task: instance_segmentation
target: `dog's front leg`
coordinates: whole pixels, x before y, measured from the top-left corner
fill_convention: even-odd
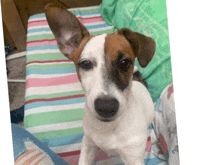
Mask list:
[[[91,139],[86,136],[84,136],[82,142],[81,151],[78,165],[90,165],[94,164],[94,159],[96,154],[97,148],[97,147]]]
[[[144,154],[145,148],[142,146],[130,146],[125,148],[119,153],[119,154],[121,158],[125,165],[144,165]]]

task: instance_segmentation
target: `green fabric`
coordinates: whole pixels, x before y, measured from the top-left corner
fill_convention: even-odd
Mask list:
[[[154,102],[158,98],[165,87],[172,82],[171,60],[170,57],[170,49],[168,32],[168,28],[166,6],[166,0],[140,0],[136,1],[132,0],[103,0],[100,6],[100,12],[105,21],[109,24],[115,26],[114,32],[115,31],[122,28],[128,28],[132,30],[143,34],[154,39],[156,43],[156,51],[152,60],[146,68],[141,68],[136,58],[135,64],[141,72],[144,80],[148,84],[148,89]]]

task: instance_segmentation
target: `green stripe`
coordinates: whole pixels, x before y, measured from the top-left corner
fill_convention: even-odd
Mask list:
[[[26,68],[26,70],[35,69],[43,69],[41,70],[45,69],[49,69],[60,68],[74,68],[75,67],[73,63],[65,63],[57,64],[59,63],[54,64],[48,63],[50,64],[38,65],[28,65]]]
[[[52,131],[48,132],[34,133],[33,135],[39,139],[47,139],[56,138],[69,136],[73,135],[82,134],[83,132],[83,131],[82,127],[77,127],[79,128],[75,128],[60,130]]]
[[[46,61],[53,60],[51,61],[60,60],[67,60],[68,58],[63,55],[63,54],[59,52],[57,53],[40,53],[29,55],[26,56],[26,64],[27,62],[36,61]]]
[[[79,94],[84,94],[84,91],[82,90],[78,90],[80,91],[74,91],[68,92],[58,93],[46,95],[34,95],[25,97],[25,101],[36,99],[40,99],[39,98],[43,99],[54,98],[66,96],[78,95]]]
[[[29,127],[33,127],[36,126],[52,124],[61,123],[74,121],[78,121],[83,119],[84,109],[82,108],[78,108],[80,109],[63,110],[51,112],[47,112],[32,114],[24,117],[25,121],[24,123],[28,124],[29,125],[25,125],[25,128]]]
[[[32,41],[40,40],[47,39],[54,39],[55,38],[53,34],[37,34],[39,35],[28,36],[27,38],[27,42]]]
[[[109,34],[114,32],[114,28],[112,27],[113,28],[101,31],[90,32],[90,35],[92,35],[105,34],[103,33]]]

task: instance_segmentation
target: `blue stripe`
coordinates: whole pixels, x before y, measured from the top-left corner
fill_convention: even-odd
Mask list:
[[[102,23],[100,24],[92,25],[86,26],[85,24],[85,26],[88,30],[100,28],[109,27],[111,26],[106,23]]]
[[[39,46],[27,47],[27,51],[31,51],[40,50],[45,50],[49,49],[56,50],[57,49],[58,51],[58,49],[57,45],[43,45]]]
[[[84,103],[85,101],[85,97],[81,97],[79,98],[74,98],[62,100],[52,101],[42,101],[30,103],[25,105],[25,110],[32,109],[30,108],[35,108],[44,106],[48,106],[61,105],[66,105],[78,103]]]
[[[153,126],[152,123],[148,128],[148,130],[152,130]]]
[[[54,138],[46,139],[41,139],[41,140],[45,145],[46,143],[48,147],[53,147],[67,145],[75,144],[83,142],[82,141],[82,139],[84,134],[76,134],[78,135],[73,135],[65,137]]]
[[[159,113],[163,113],[162,114],[164,113],[160,110],[159,109],[159,108],[161,101],[159,97],[156,101],[155,107],[155,111]]]
[[[165,162],[165,161],[156,157],[154,158],[149,158],[144,160],[144,164],[147,165],[155,165]],[[118,165],[125,165],[122,163],[118,163],[120,164],[115,164]]]
[[[40,27],[36,29],[30,29],[29,28],[28,33],[38,32],[45,31],[49,32],[47,31],[51,31],[49,27],[40,28]]]
[[[26,70],[26,76],[33,74],[43,74],[41,75],[50,74],[61,74],[72,73],[76,73],[76,71],[75,67],[71,67],[69,68],[62,68],[46,69],[32,69]]]
[[[105,23],[102,23],[94,25],[85,25],[85,27],[89,30],[99,28],[110,27],[110,25],[108,25],[108,24],[104,22]],[[36,29],[32,29],[28,30],[28,33],[40,32],[47,31],[45,32],[50,32],[51,31],[49,27],[45,27],[41,28],[40,27]]]
[[[46,18],[45,14],[44,13],[40,13],[42,14],[39,14],[31,16],[29,20],[34,19],[36,19],[39,18],[37,19],[42,18]]]
[[[150,165],[155,165],[165,162],[165,161],[159,158],[155,157],[153,158],[149,158],[144,160],[145,164]]]
[[[72,12],[76,17],[81,16],[85,16],[98,15],[98,14],[101,15],[98,11],[91,12],[87,13],[79,10],[80,11],[72,11]]]

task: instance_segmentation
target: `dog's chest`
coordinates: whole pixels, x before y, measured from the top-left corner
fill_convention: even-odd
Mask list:
[[[118,150],[120,147],[120,145],[117,140],[117,137],[113,135],[107,137],[105,136],[94,136],[93,139],[97,146],[110,156],[114,156],[118,155]]]
[[[102,135],[98,134],[93,134],[92,138],[96,145],[101,149],[109,155],[107,156],[113,156],[118,155],[120,150],[125,147],[131,145],[131,142],[129,142],[129,138],[125,138],[129,136],[126,133],[126,132],[118,134],[117,134],[114,132],[110,132],[107,134]]]
[[[114,130],[110,131],[107,133],[102,134],[102,133],[93,133],[91,136],[91,137],[96,145],[101,149],[108,154],[108,156],[120,155],[120,152],[125,148],[129,148],[135,146],[144,145],[145,142],[147,137],[147,132],[141,129],[141,130],[131,126],[127,127],[129,125],[127,124],[126,123],[127,126],[123,126],[122,128],[118,127]]]

